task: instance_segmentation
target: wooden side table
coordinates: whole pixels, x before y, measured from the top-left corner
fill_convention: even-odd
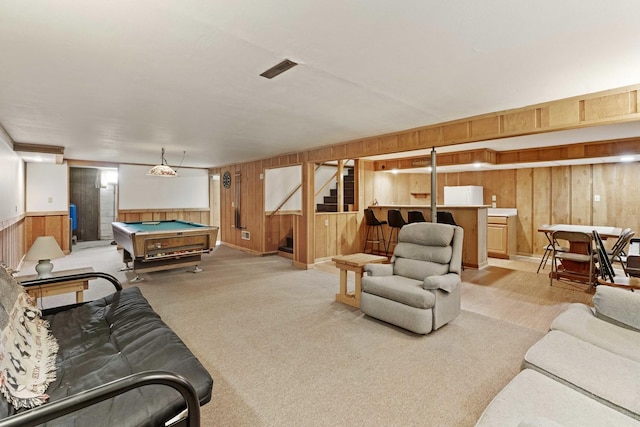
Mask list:
[[[597,280],[598,285],[603,285],[622,288],[628,289],[632,291],[636,290],[640,290],[640,277],[634,277],[618,276],[618,275],[614,277],[614,282],[609,282],[599,277]]]
[[[37,286],[27,287],[26,291],[31,297],[35,299],[72,292],[76,292],[76,303],[80,303],[83,302],[83,291],[88,289],[88,279],[83,279],[79,280],[72,280],[56,283]],[[66,270],[54,271],[52,276],[58,277],[67,275],[94,272],[93,268],[88,267],[86,268],[82,268]],[[24,276],[15,276],[16,280],[23,281],[33,280],[37,278],[37,274]]]
[[[336,265],[340,270],[340,291],[336,296],[336,301],[358,308],[360,307],[361,282],[364,271],[364,266],[367,264],[388,262],[388,258],[384,256],[375,255],[360,253],[337,256],[332,258]],[[353,271],[355,274],[355,292],[347,292],[347,271]]]

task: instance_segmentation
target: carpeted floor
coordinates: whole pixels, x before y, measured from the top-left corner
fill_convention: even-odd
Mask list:
[[[495,394],[518,373],[525,351],[541,337],[542,333],[466,311],[449,324],[427,336],[418,336],[365,316],[358,310],[334,301],[338,276],[316,270],[300,270],[292,267],[290,261],[276,256],[256,257],[222,246],[203,260],[203,273],[192,274],[180,269],[141,275],[145,280],[136,284],[163,318],[181,337],[211,373],[215,382],[212,402],[202,408],[203,426],[409,426],[472,426]],[[95,269],[115,274],[124,281],[134,275],[117,271],[123,265],[114,246],[75,249],[72,255],[56,262],[56,269],[93,265]],[[92,296],[109,290],[98,284]]]

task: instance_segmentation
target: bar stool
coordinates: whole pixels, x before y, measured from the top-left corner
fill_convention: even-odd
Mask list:
[[[425,222],[427,222],[422,212],[420,211],[409,211],[408,214],[408,223]]]
[[[437,222],[440,223],[447,224],[457,226],[457,225],[451,212],[445,211],[438,211],[436,212]]]
[[[364,210],[364,212],[366,227],[365,243],[363,252],[366,253],[368,243],[371,243],[371,253],[373,253],[373,245],[378,244],[377,252],[381,253],[379,245],[382,240],[385,256],[387,252],[387,246],[384,234],[384,229],[383,225],[387,224],[387,221],[381,221],[377,219],[372,209],[368,208]],[[382,239],[380,239],[380,234],[382,235]],[[371,238],[369,237],[371,232]]]
[[[391,244],[397,244],[398,238],[398,233],[401,228],[407,223],[402,216],[400,210],[396,209],[392,209],[388,211],[388,223],[391,228],[389,239],[387,246],[387,251],[391,250]],[[393,239],[394,229],[396,235],[395,242]],[[388,257],[388,251],[387,254]]]

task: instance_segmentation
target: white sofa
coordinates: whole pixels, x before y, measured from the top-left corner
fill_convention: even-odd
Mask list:
[[[478,422],[477,426],[558,426],[607,426],[640,425],[640,294],[623,289],[599,285],[593,298],[594,308],[581,304],[572,304],[554,320],[548,333],[528,350],[523,361],[523,371],[502,390],[488,406]]]

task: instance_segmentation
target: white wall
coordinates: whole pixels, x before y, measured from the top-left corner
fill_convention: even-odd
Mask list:
[[[151,166],[125,165],[120,165],[118,172],[118,196],[119,200],[118,207],[123,210],[132,209],[209,209],[209,181],[207,169],[198,169],[184,168],[178,169],[178,177],[159,177],[146,175]]]
[[[69,198],[68,189],[69,185],[68,170],[67,164],[39,163],[28,163],[26,166],[26,211],[30,213],[36,212],[69,211]]]
[[[265,196],[265,211],[269,212],[275,210],[278,206],[291,191],[301,184],[302,180],[302,167],[299,165],[270,169],[265,169],[265,178],[264,182],[265,188],[264,194]],[[302,210],[302,191],[300,187],[296,192],[280,209],[285,211],[292,210]]]
[[[25,206],[24,195],[25,191],[24,168],[24,163],[20,157],[13,151],[11,142],[4,132],[0,132],[0,200],[3,200],[0,204],[0,222],[14,218],[25,213]]]

